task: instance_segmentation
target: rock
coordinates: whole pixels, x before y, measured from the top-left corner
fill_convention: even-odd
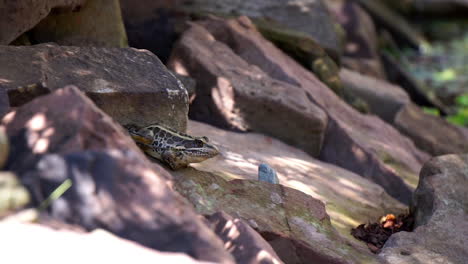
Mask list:
[[[244,68],[248,65],[254,65],[260,68],[273,79],[280,80],[295,87],[288,90],[288,96],[297,90],[301,91],[302,95],[308,103],[318,105],[327,113],[328,123],[323,146],[319,158],[327,162],[335,164],[371,180],[380,185],[390,194],[401,201],[409,203],[411,196],[411,189],[416,186],[418,179],[418,174],[423,162],[430,158],[427,154],[417,149],[409,139],[402,135],[395,129],[378,118],[359,114],[347,105],[313,75],[279,50],[270,43],[264,40],[251,23],[244,18],[234,20],[228,20],[223,23],[225,36],[217,40],[225,40],[227,45],[248,63]],[[209,82],[199,82],[199,80],[213,79],[212,74],[205,73],[206,69],[202,71],[202,67],[193,61],[196,56],[207,58],[204,52],[208,49],[213,50],[213,37],[207,36],[212,40],[203,48],[194,46],[194,39],[189,39],[186,34],[186,46],[190,45],[194,49],[188,61],[187,56],[177,55],[177,49],[182,49],[182,43],[176,48],[171,67],[173,69],[187,72],[198,81],[197,89],[202,90],[220,89],[224,87],[223,83],[217,84],[216,80]],[[271,131],[280,132],[277,128],[269,131],[255,130],[273,136],[293,145],[280,136],[273,135]],[[254,71],[237,70],[237,77],[250,74]],[[292,127],[290,122],[286,134],[300,129]],[[200,36],[202,31],[196,28],[197,33],[185,33]],[[308,127],[309,131],[317,131],[317,125],[312,129]],[[204,65],[205,68],[212,67],[212,59],[209,65]],[[254,78],[250,79],[249,86],[253,85]],[[273,114],[279,120],[284,120],[277,114]],[[217,63],[221,60],[221,56],[216,56]],[[294,145],[310,153],[306,148]],[[210,120],[206,117],[206,121],[213,120],[213,114]],[[273,86],[268,85],[270,92]],[[289,113],[288,118],[293,119]],[[215,25],[219,27],[218,21]]]
[[[7,45],[18,37],[23,33],[34,27],[40,21],[47,16],[52,9],[56,10],[57,12],[69,10],[70,11],[78,9],[83,4],[87,1],[83,0],[58,0],[36,1],[33,2],[24,0],[11,1],[3,0],[0,4],[2,7],[0,10],[0,45]]]
[[[211,214],[221,210],[236,218],[242,219],[248,223],[262,235],[267,240],[284,263],[382,263],[362,246],[356,245],[351,245],[342,238],[331,225],[323,203],[297,190],[277,184],[272,184],[255,180],[235,180],[227,181],[210,173],[197,171],[189,167],[188,169],[172,172],[176,180],[175,188],[189,200],[200,214]]]
[[[0,127],[0,168],[1,170],[4,166],[7,160],[9,155],[10,147],[8,137],[6,134],[5,128],[4,127]]]
[[[323,111],[307,99],[305,92],[297,86],[273,79],[257,67],[250,65],[212,35],[202,26],[194,24],[190,30],[186,31],[174,49],[167,67],[179,73],[185,73],[197,80],[197,95],[190,108],[189,116],[194,119],[211,123],[219,127],[243,131],[252,130],[279,138],[292,145],[298,147],[315,156],[319,154],[324,131],[327,125],[327,119]]]
[[[339,77],[339,68],[322,47],[318,43],[308,36],[296,31],[285,28],[281,25],[277,25],[267,20],[255,20],[256,27],[265,38],[271,41],[277,46],[304,66],[309,69],[323,82],[335,92],[338,96],[343,97],[344,93],[341,81]],[[214,31],[212,25],[219,20],[212,19],[207,27],[217,38],[222,37],[223,31]]]
[[[270,137],[258,134],[250,133],[239,134],[218,129],[208,125],[193,121],[189,121],[188,132],[196,136],[206,135],[218,148],[221,153],[216,157],[198,164],[191,165],[198,170],[209,172],[227,179],[240,179],[257,180],[257,171],[260,164],[265,163],[269,164],[277,170],[277,175],[281,184],[288,187],[293,188],[324,202],[333,226],[344,236],[350,237],[350,229],[362,223],[373,222],[389,212],[397,215],[406,211],[407,207],[391,197],[378,185],[358,175],[330,164],[319,161],[299,150]]]
[[[157,164],[149,162],[143,154],[121,127],[114,122],[75,87],[67,87],[32,101],[4,118],[2,122],[6,127],[12,144],[11,158],[6,167],[16,173],[32,193],[32,198],[36,206],[62,183],[69,178],[73,184],[67,192],[52,202],[48,211],[51,216],[71,224],[76,224],[88,230],[103,228],[121,237],[132,240],[151,248],[164,251],[183,252],[197,259],[225,263],[233,263],[232,256],[224,250],[221,242],[215,235],[199,218],[185,200],[166,185],[171,178],[167,171]]]
[[[3,118],[4,115],[10,111],[10,107],[8,95],[6,90],[0,89],[0,118]],[[1,80],[0,82],[0,87],[1,85]]]
[[[66,47],[47,44],[26,47],[20,47],[6,46],[0,47],[0,76],[8,76],[8,81],[0,82],[0,90],[8,90],[11,106],[18,106],[36,97],[61,88],[70,84],[76,85],[90,97],[96,104],[100,108],[122,125],[132,123],[140,126],[144,126],[158,122],[180,131],[184,131],[186,127],[188,107],[188,98],[186,90],[182,87],[178,81],[154,55],[147,51],[124,48]],[[69,106],[64,105],[64,110]]]
[[[149,249],[135,243],[118,237],[103,230],[97,230],[90,233],[79,233],[66,230],[55,230],[51,228],[35,224],[5,223],[0,222],[0,231],[2,235],[0,242],[0,248],[2,248],[2,259],[17,263],[23,263],[46,262],[52,264],[62,264],[64,259],[69,259],[68,263],[89,263],[97,261],[108,261],[112,263],[128,263],[138,259],[138,263],[144,264],[157,263],[204,264],[208,264],[208,262],[197,261],[185,254],[164,252]],[[54,257],[50,257],[50,251],[52,247],[54,250]]]
[[[401,232],[391,236],[385,245],[380,255],[392,263],[465,263],[468,258],[468,243],[466,239],[468,235],[468,195],[467,189],[468,183],[468,155],[447,155],[435,158],[425,164],[420,174],[421,178],[413,199],[413,209],[415,216],[415,228],[413,232]]]
[[[358,4],[353,1],[343,0],[330,0],[324,2],[334,15],[336,19],[344,29],[346,34],[346,39],[343,56],[341,61],[343,65],[355,71],[381,79],[386,79],[385,72],[380,57],[378,43],[378,38],[375,26],[370,16]]]
[[[279,184],[279,181],[275,170],[270,166],[267,164],[263,163],[258,166],[258,180],[268,182],[274,184]]]
[[[171,71],[174,75],[183,85],[187,91],[188,95],[189,99],[190,97],[190,102],[192,102],[196,95],[196,80],[187,76],[176,73]]]
[[[395,36],[397,40],[404,44],[410,45],[418,49],[423,49],[428,43],[424,36],[407,22],[403,17],[389,8],[383,3],[379,1],[369,0],[358,0],[357,2],[373,17],[376,22],[389,30]]]
[[[217,212],[217,213],[207,216],[207,220],[213,225],[216,234],[222,239],[225,244],[225,248],[235,257],[237,263],[253,264],[257,263],[266,264],[276,264],[283,263],[276,254],[269,244],[251,227],[244,221],[240,219],[231,217],[231,216],[223,212]]]
[[[87,0],[77,11],[64,13],[51,13],[30,31],[29,35],[32,39],[34,43],[54,42],[60,45],[69,46],[84,46],[107,47],[128,47],[126,34],[121,14],[119,0]]]
[[[401,88],[379,79],[357,73],[357,72],[346,69],[341,69],[340,76],[346,90],[351,92],[365,101],[370,108],[370,112],[378,116],[389,123],[393,123],[396,115],[405,105],[410,103],[410,99],[406,92]]]
[[[421,16],[433,16],[431,17],[458,15],[468,12],[468,0],[421,0],[401,1],[385,0],[384,2],[388,5],[407,15],[414,14]]]
[[[0,217],[12,212],[25,206],[30,202],[30,197],[29,193],[23,185],[19,181],[14,173],[8,172],[0,172]]]
[[[244,1],[218,0],[211,1],[201,0],[195,0],[188,2],[181,1],[180,7],[178,8],[192,13],[208,13],[232,16],[244,15],[256,19],[263,19],[272,21],[274,23],[280,24],[292,30],[302,32],[316,41],[337,61],[341,53],[340,41],[336,29],[336,25],[328,10],[321,0],[309,0],[287,1],[280,0]]]
[[[460,154],[468,152],[468,131],[462,131],[467,129],[466,128],[458,127],[449,123],[442,118],[424,113],[419,107],[413,104],[407,104],[397,115],[394,122],[396,127],[403,133],[412,139],[419,148],[435,156],[438,156],[446,154]]]

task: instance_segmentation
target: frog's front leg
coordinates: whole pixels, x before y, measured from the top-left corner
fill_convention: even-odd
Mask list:
[[[176,170],[178,169],[187,167],[188,165],[184,158],[184,154],[180,151],[174,149],[170,149],[162,152],[161,157],[162,160],[171,167],[172,170]]]

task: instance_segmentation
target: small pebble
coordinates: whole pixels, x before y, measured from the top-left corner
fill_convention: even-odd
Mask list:
[[[270,166],[267,164],[263,163],[259,165],[258,170],[258,179],[259,181],[263,181],[275,184],[279,184],[279,181],[275,170]]]

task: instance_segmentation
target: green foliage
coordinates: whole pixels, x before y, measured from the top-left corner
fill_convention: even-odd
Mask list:
[[[440,112],[439,109],[435,108],[426,107],[422,107],[423,112],[426,112],[424,113],[436,116],[440,116]]]
[[[455,114],[453,115],[448,116],[447,119],[450,123],[462,126],[468,126],[468,93],[466,93],[459,96],[455,98],[456,106],[457,110]]]

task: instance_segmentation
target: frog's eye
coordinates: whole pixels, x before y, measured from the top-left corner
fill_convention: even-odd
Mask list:
[[[209,142],[209,139],[205,136],[200,137],[206,142]]]
[[[194,141],[195,147],[196,147],[200,148],[204,146],[204,142],[202,140],[198,140],[198,139]]]

